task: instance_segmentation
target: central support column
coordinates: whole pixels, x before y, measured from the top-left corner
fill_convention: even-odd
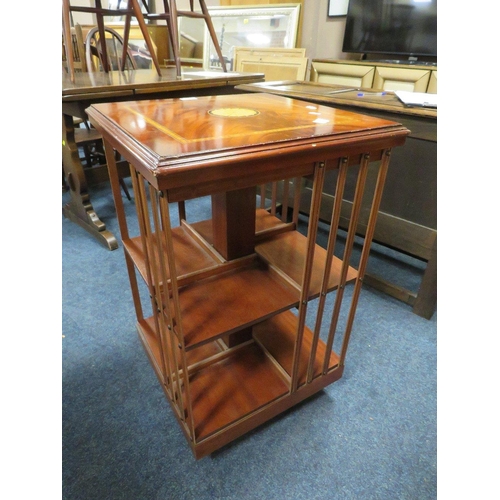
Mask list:
[[[215,248],[226,260],[231,260],[246,256],[254,252],[255,238],[256,206],[256,194],[255,187],[251,187],[237,190],[219,193],[212,195],[212,208],[213,242]]]
[[[212,200],[213,246],[227,260],[237,259],[253,253],[255,245],[256,201],[256,192],[254,187],[213,194]],[[252,326],[226,336],[224,340],[229,348],[252,339]]]

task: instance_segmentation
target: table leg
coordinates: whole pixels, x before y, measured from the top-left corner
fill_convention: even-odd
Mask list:
[[[69,187],[71,199],[63,208],[63,213],[65,217],[76,223],[93,235],[98,241],[110,250],[118,249],[118,243],[116,238],[110,231],[106,229],[106,225],[101,221],[94,210],[89,197],[87,181],[83,167],[80,160],[77,147],[74,136],[73,116],[63,114],[62,125],[62,153],[63,167],[67,183]]]
[[[434,242],[424,275],[413,308],[413,312],[418,315],[427,319],[430,319],[433,315],[436,309],[437,297],[437,234]]]

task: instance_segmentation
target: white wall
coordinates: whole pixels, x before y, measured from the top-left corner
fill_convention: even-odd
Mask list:
[[[309,59],[322,58],[346,58],[346,56],[342,51],[342,46],[345,24],[345,17],[328,18],[328,0],[304,0],[304,7],[302,25],[302,36],[300,42],[300,46],[306,48],[306,54]]]

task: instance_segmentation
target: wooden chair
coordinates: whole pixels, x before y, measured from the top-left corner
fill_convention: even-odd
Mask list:
[[[73,117],[74,135],[76,143],[83,153],[82,162],[84,162],[84,166],[89,167],[98,162],[98,157],[102,148],[102,139],[100,134],[96,129],[92,128],[88,122],[78,117]],[[71,38],[71,45],[73,56],[73,66],[75,72],[87,72],[87,67],[85,55],[85,47],[81,25],[77,24],[70,29]],[[62,63],[64,68],[68,69],[68,52],[63,40],[62,49]],[[63,171],[63,187],[67,187],[66,183]]]
[[[124,45],[124,40],[114,29],[107,27],[104,28],[104,37],[105,43],[102,43],[102,33],[97,26],[88,32],[85,42],[85,54],[86,66],[90,72],[99,71],[105,71],[105,66],[114,70],[136,69],[137,67],[129,47]],[[125,62],[122,57],[123,52],[126,56]]]
[[[157,21],[162,20],[166,21],[170,40],[175,64],[177,77],[181,77],[181,64],[178,29],[178,17],[186,17],[203,19],[206,24],[223,70],[225,72],[227,72],[226,64],[221,50],[205,0],[198,0],[202,12],[194,11],[194,0],[190,0],[190,11],[183,10],[181,11],[177,10],[176,0],[163,0],[164,8],[164,12],[160,13],[147,13],[143,15],[145,19]],[[146,2],[142,0],[144,6],[148,9]]]
[[[69,74],[73,82],[75,70],[73,48],[71,42],[71,21],[70,23],[71,12],[82,12],[95,14],[98,28],[101,38],[105,37],[104,33],[105,31],[104,18],[107,16],[124,16],[125,20],[123,42],[122,63],[121,67],[124,67],[127,56],[126,48],[128,47],[128,42],[130,31],[131,18],[135,17],[137,20],[158,75],[161,76],[161,72],[154,47],[145,22],[144,18],[137,0],[127,0],[127,7],[124,9],[111,9],[103,8],[101,0],[94,0],[94,7],[70,5],[70,0],[62,0],[62,21],[64,42],[66,49]],[[104,71],[109,72],[107,49],[104,43],[103,50]]]
[[[74,72],[87,72],[85,57],[85,49],[82,29],[81,25],[77,24],[75,26],[70,28],[70,40],[73,59]],[[64,41],[64,35],[63,33],[62,44],[62,61],[63,67],[67,70],[69,69],[68,52],[66,49],[66,45]]]

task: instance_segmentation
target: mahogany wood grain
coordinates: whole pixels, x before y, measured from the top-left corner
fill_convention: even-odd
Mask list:
[[[255,236],[253,232],[246,230],[250,227],[255,227],[256,214],[255,209],[256,200],[254,187],[236,190],[219,193],[212,195],[212,224],[213,244],[215,248],[225,259],[230,260],[248,255],[254,252],[254,248]]]
[[[276,360],[284,369],[290,378],[292,374],[292,368],[295,338],[298,326],[297,316],[289,311],[287,311],[258,324],[254,328],[254,337]],[[307,327],[304,331],[304,340],[300,354],[299,362],[298,379],[299,385],[305,384],[306,380],[307,370],[311,348],[313,332]],[[322,341],[318,341],[318,346],[313,364],[313,377],[321,375],[323,362],[325,355],[325,345]],[[339,356],[332,351],[329,358],[329,369],[335,368],[339,363]]]
[[[288,387],[278,371],[273,364],[257,345],[253,344],[238,351],[234,357],[225,359],[218,363],[196,373],[190,378],[195,426],[195,440],[201,440],[231,423],[284,395],[288,392]]]
[[[275,266],[292,279],[298,286],[302,286],[302,276],[306,251],[306,238],[301,234],[296,231],[292,231],[276,235],[257,244],[256,249],[257,254],[270,264]],[[315,250],[313,268],[310,287],[310,298],[316,297],[320,292],[322,280],[326,259],[326,251],[318,245]],[[332,291],[338,287],[342,261],[335,257],[333,259],[328,282],[328,291]],[[354,280],[357,275],[356,270],[349,266],[347,273],[347,282]]]
[[[256,261],[254,265],[198,282],[179,290],[184,336],[187,350],[256,323],[275,313],[289,308],[298,303],[299,297],[297,289],[293,287],[277,273],[262,262]]]
[[[180,276],[203,270],[214,266],[219,263],[200,245],[190,237],[184,227],[180,226],[173,229],[175,259],[178,276]],[[123,241],[124,246],[136,265],[141,275],[145,280],[147,275],[145,265],[144,255],[140,236]],[[154,249],[154,259],[159,260],[160,256],[156,246]],[[164,258],[162,254],[161,258]]]
[[[274,180],[312,174],[314,162],[327,160],[335,149],[334,158],[357,153],[355,145],[359,146],[359,153],[372,149],[378,149],[390,137],[395,145],[403,143],[407,132],[399,125],[389,121],[318,105],[309,110],[309,103],[267,94],[248,94],[243,97],[237,95],[209,96],[185,100],[181,99],[95,104],[88,111],[97,129],[104,126],[112,133],[108,138],[112,144],[127,144],[124,155],[157,189],[166,191],[169,201],[177,201],[214,193],[239,189]],[[213,115],[225,112],[230,116]]]

